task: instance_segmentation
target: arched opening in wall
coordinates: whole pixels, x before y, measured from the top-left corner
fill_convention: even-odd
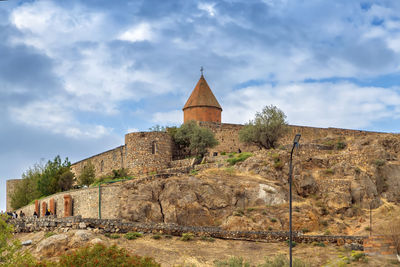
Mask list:
[[[156,154],[157,152],[157,142],[153,141],[151,144],[151,152],[152,154]]]
[[[100,172],[103,172],[104,166],[104,161],[102,160],[100,164]]]

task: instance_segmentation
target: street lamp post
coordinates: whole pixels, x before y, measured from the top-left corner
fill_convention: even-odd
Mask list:
[[[292,267],[292,159],[294,150],[296,146],[298,146],[301,135],[300,134],[296,134],[294,138],[293,145],[292,149],[291,150],[289,168],[289,229],[289,243],[290,251],[289,249],[290,257],[290,267]]]

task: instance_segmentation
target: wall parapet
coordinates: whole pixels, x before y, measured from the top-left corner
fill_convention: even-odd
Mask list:
[[[180,236],[184,233],[192,233],[197,236],[206,236],[223,239],[259,241],[270,242],[280,242],[288,240],[289,235],[288,232],[246,231],[227,231],[219,227],[195,226],[183,226],[175,224],[155,223],[146,223],[130,222],[117,219],[100,219],[84,218],[77,216],[62,218],[54,218],[50,216],[49,217],[37,218],[30,217],[14,219],[10,219],[9,222],[14,225],[14,232],[50,231],[68,229],[97,229],[102,233],[124,233],[133,231],[147,233],[159,233]],[[294,232],[294,241],[301,243],[324,242],[339,244],[356,244],[362,250],[364,241],[368,236],[339,236],[317,235],[304,235],[300,232]]]

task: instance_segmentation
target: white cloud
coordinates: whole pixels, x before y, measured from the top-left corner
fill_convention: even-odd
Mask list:
[[[64,135],[68,137],[77,138],[87,137],[92,138],[100,138],[111,133],[111,129],[108,129],[101,125],[81,124],[76,122],[71,111],[61,105],[59,101],[55,100],[51,100],[49,101],[43,101],[33,102],[25,106],[19,107],[11,107],[9,111],[14,120],[19,123],[43,129],[56,134]]]
[[[214,7],[215,5],[215,3],[206,3],[202,2],[204,3],[199,3],[198,5],[198,9],[199,9],[208,13],[208,15],[214,17],[216,15],[216,11]]]
[[[177,125],[182,123],[183,121],[183,114],[182,110],[171,110],[173,111],[163,112],[158,112],[154,114],[152,118],[152,122],[157,123],[163,126],[169,124],[173,124]]]
[[[152,41],[154,38],[154,34],[152,30],[150,25],[147,23],[141,23],[137,25],[136,25],[123,33],[119,36],[119,39],[122,40],[131,42],[146,41]]]
[[[370,126],[375,122],[383,119],[396,118],[400,118],[400,111],[396,108],[400,102],[400,93],[397,88],[361,87],[351,83],[340,82],[342,83],[303,83],[281,84],[274,87],[267,85],[246,88],[229,94],[224,102],[223,121],[226,122],[243,123],[254,118],[255,113],[262,110],[264,106],[272,104],[283,110],[288,117],[289,123],[293,124],[320,127],[363,128]]]

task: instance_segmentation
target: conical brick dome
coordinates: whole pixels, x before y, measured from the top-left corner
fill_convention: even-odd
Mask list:
[[[191,120],[210,122],[221,122],[221,115],[222,109],[207,83],[203,75],[202,74],[198,82],[186,103],[183,109],[184,113],[184,122]]]

